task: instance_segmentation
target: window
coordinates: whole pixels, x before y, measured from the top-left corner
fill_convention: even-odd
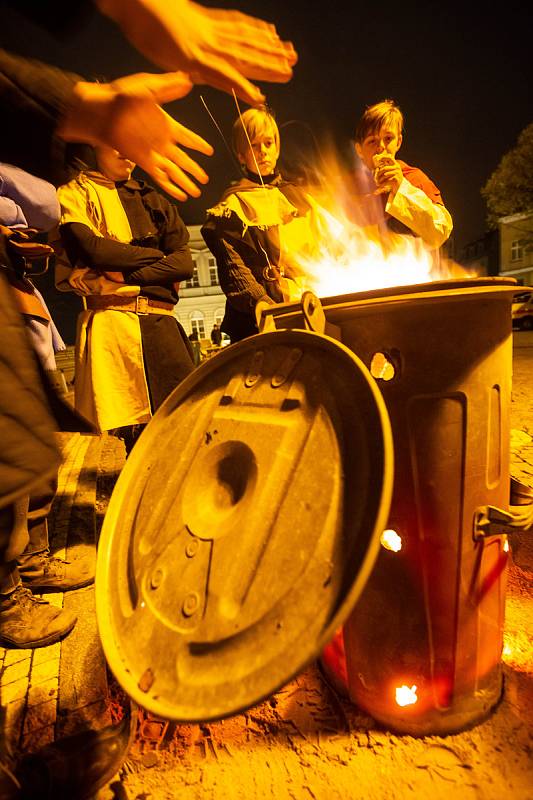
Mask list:
[[[222,322],[224,316],[225,310],[224,308],[220,308],[216,310],[214,317],[214,323],[218,324],[220,326]]]
[[[191,279],[185,282],[185,288],[196,288],[200,286],[198,275],[198,266],[196,261],[194,258],[194,267],[193,274]]]
[[[209,267],[209,278],[211,286],[215,286],[219,284],[218,277],[218,272],[216,264],[216,260],[212,257],[209,257],[208,261]]]
[[[191,332],[197,331],[199,338],[205,338],[205,325],[204,314],[200,311],[194,311],[191,315],[190,320],[191,328]]]
[[[517,261],[523,259],[523,251],[522,242],[519,240],[514,240],[511,244],[511,261]]]

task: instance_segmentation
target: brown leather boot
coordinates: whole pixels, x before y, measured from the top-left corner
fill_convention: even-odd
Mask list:
[[[77,616],[71,612],[60,609],[33,595],[30,590],[19,584],[11,593],[0,595],[0,642],[3,646],[11,648],[36,648],[50,645],[60,640],[72,630],[77,620]]]
[[[49,550],[21,557],[18,562],[18,569],[24,586],[35,592],[69,591],[87,586],[93,583],[95,574],[94,560],[88,556],[71,562],[51,556]]]

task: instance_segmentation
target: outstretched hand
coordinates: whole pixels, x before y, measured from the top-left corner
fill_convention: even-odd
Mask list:
[[[298,58],[292,43],[281,41],[274,25],[234,10],[205,8],[189,0],[95,0],[101,11],[113,19],[133,45],[153,63],[166,70],[183,70],[189,73],[194,83],[206,84],[229,93],[233,90],[240,99],[252,105],[262,104],[265,98],[261,90],[248,79],[275,82],[288,82],[292,76],[292,69]]]
[[[187,75],[179,72],[159,75],[141,73],[125,77],[108,84],[100,84],[80,82],[75,86],[72,101],[58,129],[58,134],[66,141],[80,141],[95,145],[105,144],[112,147],[144,169],[169,194],[182,202],[189,196],[198,197],[201,192],[192,179],[204,184],[208,182],[208,174],[180,147],[186,147],[210,156],[214,149],[202,138],[175,120],[162,109],[160,104],[184,97],[193,87]]]

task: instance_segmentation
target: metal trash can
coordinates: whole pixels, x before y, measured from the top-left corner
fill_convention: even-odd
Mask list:
[[[350,698],[374,717],[392,729],[417,735],[449,733],[481,721],[497,703],[502,693],[501,659],[508,546],[505,523],[509,523],[509,427],[512,359],[511,304],[517,285],[510,279],[486,279],[441,282],[323,299],[324,328],[355,352],[373,373],[385,401],[393,430],[395,479],[390,513],[376,566],[343,630]],[[300,307],[287,305],[270,311],[270,322],[281,328],[309,325]]]

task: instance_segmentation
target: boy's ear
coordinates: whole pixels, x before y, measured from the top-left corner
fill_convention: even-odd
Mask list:
[[[359,157],[360,158],[362,158],[362,149],[360,144],[358,143],[360,142],[354,142],[354,145],[356,153]]]
[[[402,133],[400,133],[398,137],[398,146],[397,151],[400,149],[403,139]]]

